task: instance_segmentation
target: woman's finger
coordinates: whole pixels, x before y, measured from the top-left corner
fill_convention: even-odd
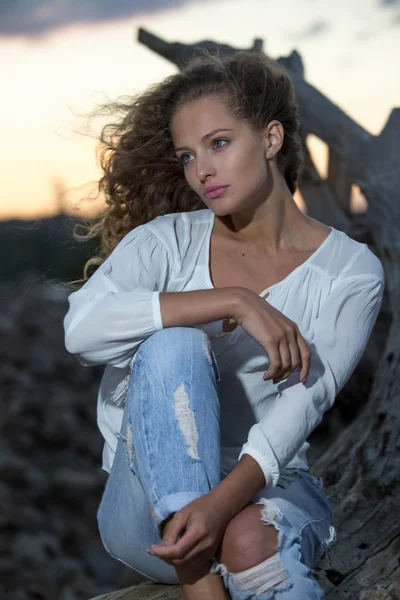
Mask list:
[[[173,543],[163,542],[163,543],[151,546],[148,551],[151,554],[165,560],[180,559],[184,559],[189,552],[196,546],[199,541],[199,536],[196,530],[192,529],[188,529],[177,542]]]
[[[305,340],[299,331],[297,337],[297,342],[300,352],[301,361],[300,380],[303,384],[305,381],[308,376],[310,367],[311,353]]]
[[[292,372],[292,365],[291,354],[287,338],[285,337],[281,342],[279,346],[279,350],[281,358],[282,367],[281,372],[277,377],[282,378],[288,373]]]
[[[288,347],[290,354],[290,360],[291,364],[290,369],[286,370],[282,376],[277,379],[279,380],[274,380],[274,383],[278,383],[280,381],[289,377],[294,370],[301,365],[301,357],[296,335],[292,331],[287,334]]]
[[[172,566],[177,567],[184,566],[185,568],[190,567],[194,570],[198,569],[212,558],[212,552],[204,543],[200,543],[192,549],[186,556],[184,559],[176,559],[171,561]]]
[[[180,536],[184,531],[186,526],[187,516],[180,511],[173,513],[172,519],[171,516],[164,522],[162,537],[163,542],[167,544],[172,544],[176,542]]]
[[[282,366],[280,353],[277,344],[270,342],[266,345],[265,349],[269,358],[269,366],[267,371],[264,375],[265,380],[271,379],[275,377],[280,373]]]
[[[289,348],[291,355],[292,370],[294,370],[301,365],[301,355],[296,334],[294,333],[289,334],[288,338]]]

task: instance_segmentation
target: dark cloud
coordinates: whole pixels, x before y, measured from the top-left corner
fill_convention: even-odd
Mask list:
[[[377,0],[378,4],[381,8],[393,8],[392,12],[390,13],[391,17],[390,21],[388,21],[388,25],[394,27],[398,27],[400,24],[400,0]]]
[[[302,30],[296,32],[289,35],[290,39],[297,41],[301,41],[306,40],[311,38],[315,38],[324,33],[330,29],[330,24],[325,21],[319,20],[309,24],[309,25]]]
[[[147,14],[160,10],[171,9],[189,3],[190,0],[75,0],[71,1],[65,0],[0,0],[0,36],[22,36],[37,37],[56,29],[76,24],[86,23],[90,24],[124,18],[128,18],[142,14]]]

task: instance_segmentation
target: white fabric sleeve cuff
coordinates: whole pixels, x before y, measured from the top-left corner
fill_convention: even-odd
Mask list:
[[[152,293],[152,305],[154,324],[156,330],[161,330],[164,328],[162,320],[160,302],[160,293],[161,292],[157,291]]]
[[[265,456],[260,452],[251,444],[248,442],[243,445],[238,461],[245,454],[250,456],[258,463],[264,474],[265,479],[266,483],[266,487],[274,487],[277,483],[279,479],[280,475],[279,465],[276,460],[272,451],[270,456]]]

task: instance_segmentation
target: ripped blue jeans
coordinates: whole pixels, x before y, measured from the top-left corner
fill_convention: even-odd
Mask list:
[[[193,500],[205,494],[221,481],[218,384],[220,377],[217,362],[207,335],[197,328],[178,327],[160,330],[141,343],[133,359],[122,424],[116,454],[97,514],[99,529],[103,545],[109,554],[150,580],[170,584],[178,583],[175,569],[160,559],[147,553],[149,546],[160,542],[159,526],[171,513],[179,510]],[[232,600],[265,600],[276,597],[280,600],[321,600],[325,595],[314,577],[313,566],[328,544],[333,541],[332,510],[318,482],[305,470],[283,470],[277,485],[260,491],[252,503],[260,503],[260,518],[264,523],[273,525],[278,533],[278,553],[271,559],[239,573],[230,573],[225,565],[215,561],[211,570],[220,574]]]

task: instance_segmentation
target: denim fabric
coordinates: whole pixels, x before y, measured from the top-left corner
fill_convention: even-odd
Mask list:
[[[114,461],[97,514],[101,539],[108,553],[147,578],[164,583],[178,583],[174,568],[146,552],[150,545],[160,542],[159,525],[170,513],[179,510],[192,500],[205,494],[221,480],[218,384],[220,380],[218,365],[207,335],[199,329],[186,327],[164,329],[153,334],[140,345],[132,363],[121,431]],[[279,592],[279,600],[321,599],[325,596],[313,576],[312,566],[332,536],[332,510],[319,484],[304,470],[285,470],[275,487],[262,490],[252,502],[260,502],[260,518],[276,527],[279,533],[279,551],[281,560],[289,579],[270,592],[259,595],[238,588],[234,577],[223,564],[214,563],[213,570],[220,573],[233,600],[267,599]]]

